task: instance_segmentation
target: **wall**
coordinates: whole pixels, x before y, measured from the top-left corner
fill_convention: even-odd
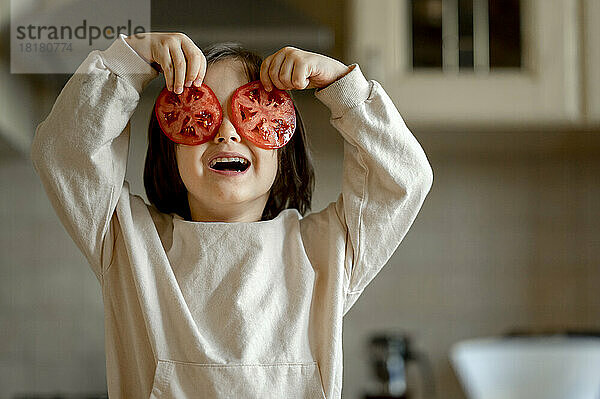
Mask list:
[[[103,311],[100,287],[85,260],[60,224],[45,194],[29,160],[3,152],[0,164],[0,271],[0,398],[12,398],[15,393],[49,392],[105,392]]]

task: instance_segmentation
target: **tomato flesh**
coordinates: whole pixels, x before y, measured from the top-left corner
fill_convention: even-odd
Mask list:
[[[230,118],[237,131],[243,135],[254,144],[262,148],[269,149],[280,148],[289,142],[295,130],[296,124],[296,118],[294,106],[291,97],[287,92],[274,88],[271,92],[267,92],[261,82],[257,80],[239,87],[232,96],[230,103]]]
[[[155,105],[155,112],[160,128],[167,137],[177,143],[188,145],[197,145],[209,141],[216,133],[222,122],[222,110],[219,102],[213,91],[207,85],[203,84],[199,87],[193,86],[184,88],[182,94],[176,94],[165,87],[158,96]]]

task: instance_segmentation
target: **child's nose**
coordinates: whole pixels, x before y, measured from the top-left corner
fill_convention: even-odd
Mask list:
[[[233,141],[240,142],[241,138],[238,134],[235,128],[228,118],[223,118],[221,125],[217,133],[214,138],[214,142],[218,144],[218,143],[222,142]]]

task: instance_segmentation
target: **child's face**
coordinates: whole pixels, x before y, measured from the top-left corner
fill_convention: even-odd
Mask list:
[[[229,119],[229,103],[231,96],[237,88],[249,82],[244,71],[243,65],[239,60],[227,59],[208,66],[204,81],[213,91],[220,102],[223,112],[223,120],[215,137],[206,143],[193,146],[177,144],[176,157],[180,175],[187,189],[191,213],[193,221],[259,221],[277,173],[277,149],[263,149],[254,145],[238,133]],[[212,170],[208,165],[211,158],[221,151],[238,153],[250,161],[250,165],[244,173],[225,175]]]

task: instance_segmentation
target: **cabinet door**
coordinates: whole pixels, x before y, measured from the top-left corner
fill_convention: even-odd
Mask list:
[[[427,0],[351,0],[350,17],[349,59],[359,63],[368,77],[380,81],[408,122],[421,126],[515,125],[528,124],[568,125],[581,122],[582,116],[579,28],[580,9],[578,0],[519,0],[521,39],[521,68],[467,68],[457,68],[448,48],[457,47],[458,36],[446,27],[452,19],[452,7],[456,7],[460,0],[431,0],[433,5],[437,1],[440,7],[445,7],[442,22],[444,55],[449,54],[443,68],[417,68],[413,66],[412,29],[411,21],[413,2]],[[474,37],[474,41],[487,40],[485,34]],[[589,0],[596,8],[599,0]],[[481,53],[475,63],[482,62]],[[485,0],[484,6],[492,4]]]
[[[586,95],[586,103],[585,107],[586,119],[588,123],[596,126],[600,125],[600,22],[600,1],[596,0],[585,0],[583,12],[585,23],[584,33],[585,59],[586,64],[585,73],[585,80],[584,91]]]

